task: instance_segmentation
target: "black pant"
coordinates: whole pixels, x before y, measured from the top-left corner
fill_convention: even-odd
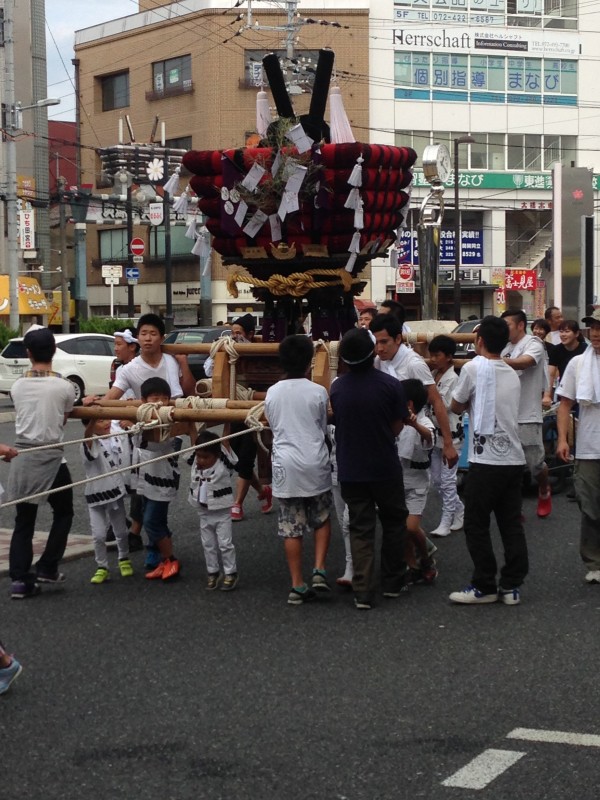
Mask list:
[[[382,527],[381,564],[381,583],[383,592],[394,592],[400,590],[405,580],[406,567],[404,556],[407,511],[401,474],[396,479],[380,482],[341,482],[341,494],[349,510],[349,520],[350,538],[354,575],[352,584],[355,595],[359,598],[367,600],[371,598],[374,588],[375,544],[376,519],[378,514]]]
[[[497,589],[497,564],[490,535],[490,520],[492,511],[495,516],[503,543],[505,562],[500,571],[500,585],[506,589],[518,588],[523,582],[528,572],[528,550],[521,518],[522,508],[522,497],[521,490],[524,467],[511,465],[503,466],[470,463],[466,486],[464,527],[468,549],[474,564],[472,583],[482,593],[495,593]]]
[[[73,490],[69,488],[48,496],[48,501],[53,511],[53,520],[44,551],[36,565],[36,573],[41,575],[54,576],[64,553],[73,518]],[[9,561],[9,573],[12,581],[22,581],[30,585],[35,582],[36,574],[32,573],[33,549],[32,543],[38,506],[32,503],[18,503],[16,507],[16,519],[10,546]],[[65,463],[60,465],[51,489],[70,485],[72,481],[68,467]]]

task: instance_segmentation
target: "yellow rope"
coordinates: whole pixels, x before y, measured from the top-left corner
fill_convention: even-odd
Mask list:
[[[345,292],[349,292],[354,284],[361,283],[363,279],[353,277],[346,269],[314,269],[303,272],[296,272],[286,276],[279,274],[271,275],[267,281],[249,276],[245,273],[235,271],[229,274],[227,280],[228,293],[234,298],[238,298],[237,282],[246,283],[261,288],[266,288],[273,296],[286,296],[303,297],[312,289],[341,285]],[[313,280],[313,276],[329,276],[338,280]]]

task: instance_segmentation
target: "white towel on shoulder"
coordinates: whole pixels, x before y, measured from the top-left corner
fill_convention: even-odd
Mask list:
[[[496,408],[496,371],[493,361],[483,356],[476,356],[473,361],[477,368],[476,385],[473,413],[473,432],[481,435],[493,435],[495,430]]]
[[[579,357],[576,369],[576,400],[583,405],[600,404],[600,360],[597,356],[593,347],[589,346],[583,354]]]

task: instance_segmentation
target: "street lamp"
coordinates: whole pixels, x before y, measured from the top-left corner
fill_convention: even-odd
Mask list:
[[[7,213],[7,263],[9,279],[9,295],[10,309],[9,324],[11,329],[19,330],[18,285],[18,277],[19,255],[17,235],[18,229],[17,172],[16,157],[16,132],[22,128],[22,121],[21,112],[25,110],[45,107],[59,104],[61,99],[53,98],[48,98],[40,100],[30,105],[24,106],[14,101],[14,83],[9,87],[13,91],[8,91],[8,81],[5,94],[6,132],[6,189],[5,198]]]
[[[461,320],[461,293],[460,270],[462,250],[461,235],[461,214],[459,206],[459,146],[462,144],[475,144],[475,140],[470,134],[454,138],[454,206],[455,216],[454,223],[455,231],[454,244],[455,250],[454,255],[455,259],[454,270],[454,291],[453,295],[454,305],[454,318],[458,324]]]

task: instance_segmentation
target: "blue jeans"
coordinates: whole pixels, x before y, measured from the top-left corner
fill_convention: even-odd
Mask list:
[[[168,519],[169,501],[160,501],[147,498],[143,498],[143,526],[146,532],[151,546],[155,548],[160,540],[172,535],[168,525]]]

